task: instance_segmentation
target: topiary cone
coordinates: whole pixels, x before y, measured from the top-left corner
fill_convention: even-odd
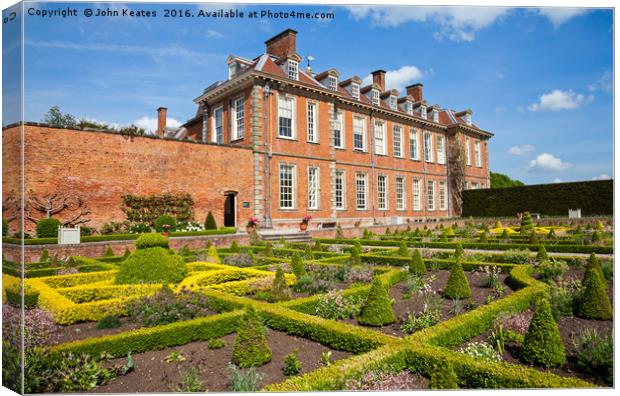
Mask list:
[[[397,320],[396,319],[392,309],[392,303],[388,293],[388,290],[378,278],[374,278],[367,298],[362,308],[358,321],[361,324],[373,326],[381,326],[393,323]]]
[[[544,245],[539,245],[538,252],[536,258],[537,261],[539,262],[548,261],[549,259],[546,249]]]
[[[599,273],[602,279],[605,280],[604,274],[599,260],[595,253],[593,252],[592,252],[589,258],[588,257],[586,268],[591,266],[595,268]]]
[[[463,256],[464,252],[464,250],[461,242],[459,240],[456,245],[454,256],[456,258],[460,258]]]
[[[245,309],[247,310],[237,328],[237,334],[233,346],[231,363],[243,368],[260,366],[271,361],[272,357],[272,352],[265,337],[263,324],[253,307],[250,305]]]
[[[421,255],[418,249],[414,249],[414,250],[409,267],[409,273],[412,274],[419,275],[423,275],[427,272],[425,264]]]
[[[610,301],[608,296],[604,279],[599,272],[595,265],[589,265],[586,270],[582,283],[584,289],[577,305],[576,314],[580,317],[590,319],[610,320],[613,316],[613,312]]]
[[[355,244],[351,249],[349,264],[354,266],[358,266],[362,264],[360,253],[361,249],[360,250],[359,244]]]
[[[446,286],[444,290],[444,295],[449,298],[454,299],[462,299],[470,297],[471,293],[467,278],[462,267],[461,260],[457,259],[450,273]]]
[[[272,289],[271,293],[273,301],[277,302],[282,301],[286,301],[291,299],[291,294],[285,278],[284,272],[280,266],[278,266],[274,280],[272,285]]]
[[[556,367],[564,363],[566,359],[564,347],[558,327],[553,317],[550,305],[549,300],[545,298],[539,302],[529,326],[528,331],[524,338],[523,346],[521,352],[521,356],[525,362],[547,368],[550,367]]]
[[[217,229],[217,225],[214,217],[211,211],[209,211],[206,218],[205,223],[205,230],[213,230]]]
[[[298,252],[294,252],[291,259],[291,269],[297,279],[306,274],[306,272],[304,264]]]
[[[236,241],[233,241],[229,249],[230,253],[239,253],[240,250],[239,249],[238,245]]]
[[[408,251],[407,245],[405,241],[401,241],[398,252],[398,255],[402,257],[409,257],[409,249]]]

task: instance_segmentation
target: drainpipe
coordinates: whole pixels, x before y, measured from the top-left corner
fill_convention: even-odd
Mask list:
[[[424,217],[426,223],[428,220],[427,206],[428,202],[427,193],[428,195],[427,186],[427,163],[426,152],[425,135],[425,131],[426,130],[422,129],[423,157],[423,187],[424,195],[423,199]],[[432,135],[431,138],[432,140]]]
[[[268,113],[271,93],[269,89],[269,92],[264,92],[263,101],[263,115],[264,119],[263,136],[264,153],[263,154],[264,158],[263,163],[263,178],[264,182],[263,189],[263,205],[264,209],[263,214],[263,218],[266,228],[272,228],[271,210],[270,205],[271,201],[270,197],[271,197],[270,181],[271,177],[271,166],[270,162],[271,156],[271,131],[268,126],[269,122]],[[267,142],[267,133],[270,137],[270,141],[268,146]],[[268,82],[265,86],[269,86]]]
[[[370,120],[370,126],[369,130],[372,131],[371,138],[369,143],[371,158],[371,183],[370,193],[372,213],[373,225],[377,225],[376,213],[375,190],[375,141],[375,132],[374,112],[372,109],[369,114]]]
[[[227,108],[227,144],[231,145],[231,138],[232,132],[231,130],[232,126],[231,113],[232,101],[230,98],[227,103],[228,103]]]
[[[452,213],[452,207],[451,182],[450,178],[451,174],[450,169],[450,159],[449,140],[446,132],[446,136],[444,138],[444,145],[446,164],[446,176],[447,178],[446,183],[447,189],[446,187],[446,192],[447,196],[446,196],[448,208],[448,217],[451,217]]]

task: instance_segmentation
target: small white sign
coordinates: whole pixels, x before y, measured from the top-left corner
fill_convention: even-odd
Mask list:
[[[581,209],[579,208],[577,209],[569,209],[568,211],[568,215],[569,219],[580,219],[581,217]]]
[[[58,229],[58,244],[80,244],[80,227],[78,226],[74,228],[60,226]]]

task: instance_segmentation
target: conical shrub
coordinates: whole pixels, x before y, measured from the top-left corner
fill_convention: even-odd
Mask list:
[[[466,276],[462,267],[461,260],[457,259],[450,273],[446,286],[444,290],[444,295],[451,299],[460,299],[469,298],[471,295],[469,284]]]
[[[495,228],[501,229],[502,227],[503,229],[503,225],[500,220],[497,220],[495,224]]]
[[[126,248],[123,255],[123,261],[125,260],[130,256],[131,252],[128,248]]]
[[[264,255],[268,257],[273,257],[274,255],[273,251],[273,247],[271,243],[269,242],[267,242],[265,246]]]
[[[591,243],[594,244],[600,243],[602,240],[602,238],[598,231],[594,231],[592,234],[591,239]]]
[[[350,251],[350,255],[349,264],[353,266],[361,265],[362,263],[361,257],[360,255],[361,249],[358,242],[358,243],[354,244]]]
[[[525,362],[547,368],[562,365],[566,359],[564,347],[558,327],[553,317],[549,300],[545,298],[538,303],[526,335],[525,335],[521,352],[521,356]]]
[[[319,252],[323,251],[323,248],[321,242],[318,240],[316,240],[313,249],[315,251],[319,251]]]
[[[586,270],[582,283],[583,291],[578,301],[576,312],[577,316],[588,319],[592,319],[609,320],[613,318],[613,313],[610,301],[608,296],[604,279],[594,265],[589,265]]]
[[[480,236],[479,241],[481,243],[488,243],[488,237],[486,232],[484,231],[483,231]]]
[[[314,260],[315,256],[314,257],[314,252],[311,246],[310,245],[306,245],[304,249],[304,259],[310,260]]]
[[[49,252],[47,249],[44,249],[41,254],[40,259],[39,257],[39,262],[46,262],[50,259]]]
[[[414,249],[414,250],[409,267],[409,273],[412,274],[419,275],[423,275],[427,272],[425,264],[421,255],[418,249]]]
[[[239,253],[239,249],[238,245],[236,241],[233,241],[230,246],[229,251],[232,253]]]
[[[541,263],[539,262],[549,261],[549,257],[547,253],[546,249],[544,245],[539,245],[538,250],[538,252],[536,258],[537,262]]]
[[[596,224],[596,230],[600,231],[604,231],[605,228],[603,223],[599,220],[598,220]]]
[[[455,372],[451,363],[447,361],[437,365],[430,375],[430,379],[429,384],[430,389],[458,389],[458,378]]]
[[[297,279],[306,274],[306,271],[303,260],[297,252],[296,252],[292,254],[291,263],[291,269]]]
[[[459,240],[456,245],[455,251],[454,254],[455,259],[461,258],[464,254],[464,250],[461,242]]]
[[[108,246],[105,252],[104,256],[106,257],[110,257],[114,256],[114,253],[111,247],[109,246]]]
[[[237,334],[233,346],[231,363],[244,368],[260,366],[271,361],[272,357],[272,352],[265,337],[264,327],[258,315],[252,306],[248,306],[242,319],[237,328]]]
[[[272,286],[271,296],[273,302],[286,301],[291,300],[291,293],[286,281],[283,269],[278,265]]]
[[[398,256],[405,257],[409,257],[409,251],[407,245],[405,241],[401,241],[398,252]]]
[[[378,278],[374,278],[367,298],[362,308],[358,321],[360,324],[372,326],[381,326],[394,323],[396,320],[392,307],[392,303],[386,287]]]
[[[506,229],[504,229],[501,235],[501,239],[505,240],[509,239],[508,230]]]
[[[554,230],[555,229],[551,229],[548,234],[547,237],[547,238],[551,240],[556,239],[556,234]]]
[[[532,232],[530,236],[529,243],[532,244],[540,244],[538,236],[536,232]]]
[[[604,282],[605,280],[604,274],[600,262],[600,261],[594,252],[592,252],[589,258],[588,257],[586,268],[591,266],[595,268],[599,273]]]
[[[211,211],[209,211],[206,218],[205,223],[205,230],[216,230],[217,228],[217,224],[213,215]]]
[[[530,233],[534,228],[534,224],[530,213],[528,212],[524,212],[522,216],[520,230],[521,235],[526,235]]]
[[[210,262],[214,263],[221,264],[221,260],[215,246],[211,246],[208,248],[207,255],[207,261]]]

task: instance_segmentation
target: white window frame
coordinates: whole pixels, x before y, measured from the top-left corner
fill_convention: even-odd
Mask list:
[[[410,101],[406,101],[405,104],[405,112],[409,115],[413,115],[413,105]]]
[[[425,132],[423,133],[424,147],[424,160],[429,163],[430,163],[434,162],[433,149],[433,134],[430,132]]]
[[[279,188],[278,192],[279,204],[280,209],[289,210],[293,210],[297,208],[297,201],[296,197],[297,187],[297,166],[294,164],[284,163],[280,163],[278,170],[279,170],[278,177]],[[288,186],[284,187],[282,182],[284,181],[282,177],[284,168],[290,169],[291,175],[291,193],[290,206],[283,205],[283,188],[288,188]]]
[[[440,181],[439,184],[439,208],[442,212],[447,210],[447,189],[446,182],[444,181]]]
[[[481,144],[480,140],[474,140],[474,151],[475,163],[476,167],[482,167],[482,161]]]
[[[387,153],[386,145],[385,126],[385,122],[380,121],[376,120],[374,126],[374,147],[376,155],[386,155]]]
[[[356,189],[356,210],[368,210],[368,173],[356,173],[356,185],[355,183]]]
[[[387,175],[379,174],[381,175],[377,175],[377,206],[378,210],[386,211],[389,210],[389,197],[388,184],[389,180]]]
[[[426,193],[427,199],[427,210],[430,211],[435,211],[435,181],[431,180],[427,180],[427,189]]]
[[[338,81],[336,77],[334,76],[329,75],[327,78],[327,86],[330,90],[337,91]]]
[[[214,143],[223,144],[223,126],[224,122],[223,115],[223,106],[218,106],[213,110],[212,123],[212,142]],[[217,120],[217,116],[219,112],[220,118],[220,131],[218,135]]]
[[[374,106],[379,106],[380,104],[380,98],[379,91],[375,89],[371,89],[371,101]]]
[[[312,210],[316,210],[320,209],[320,168],[315,166],[308,166],[308,209]],[[314,197],[312,196],[314,193]]]
[[[425,106],[420,106],[420,114],[421,118],[426,119],[427,119],[427,110]]]
[[[287,62],[287,72],[288,78],[296,81],[299,80],[299,66],[298,62],[290,59]]]
[[[413,210],[416,211],[422,211],[422,183],[421,179],[417,178],[413,178],[412,181],[412,186],[413,206]]]
[[[245,97],[240,97],[233,100],[232,105],[233,114],[232,121],[232,141],[237,140],[245,138]],[[241,110],[239,113],[238,108],[239,107],[238,103],[241,102]]]
[[[333,134],[333,143],[335,148],[343,149],[346,147],[345,140],[345,131],[344,114],[341,110],[336,113],[336,118],[333,125],[341,127],[339,129],[334,127]],[[340,131],[339,132],[339,139],[340,143],[338,146],[336,143],[336,130]]]
[[[403,139],[402,137],[403,133],[403,128],[399,125],[393,125],[393,147],[394,157],[403,158]],[[398,135],[398,140],[397,138]]]
[[[465,148],[466,160],[466,164],[467,166],[471,166],[472,165],[471,158],[471,146],[470,139],[469,137],[465,137]]]
[[[437,164],[444,164],[446,163],[445,140],[444,136],[437,135],[436,138]]]
[[[417,129],[411,128],[409,134],[409,151],[410,159],[414,160],[419,161],[420,157],[419,156],[419,133]]]
[[[391,109],[393,110],[397,110],[398,106],[397,101],[397,97],[394,95],[390,95],[389,100],[389,104]]]
[[[344,170],[335,170],[334,179],[334,209],[339,210],[346,210],[346,174]],[[341,201],[339,205],[338,201],[338,183],[339,185],[338,179],[340,179]]]
[[[366,117],[354,116],[353,119],[353,150],[365,152],[367,151],[367,145],[366,122]],[[356,145],[356,136],[361,136],[361,140],[362,146],[360,147]],[[357,128],[360,124],[356,124],[356,122],[361,122],[361,129],[361,133],[359,133],[359,128]]]
[[[307,122],[307,141],[313,143],[318,143],[319,139],[318,134],[318,103],[312,101],[308,101],[306,106],[307,114],[306,120]],[[311,116],[311,107],[312,109],[312,119]]]
[[[278,100],[277,104],[278,108],[278,122],[277,126],[278,130],[277,133],[279,138],[285,139],[296,140],[296,121],[295,123],[296,115],[296,98],[293,96],[285,94],[278,94]],[[291,103],[291,136],[282,135],[280,126],[281,110],[281,100],[290,101]]]
[[[432,112],[432,114],[433,122],[438,123],[439,121],[439,111],[435,109]]]
[[[352,83],[351,86],[351,95],[354,99],[359,100],[360,98],[360,85],[356,83]]]
[[[397,176],[395,179],[395,200],[396,210],[401,211],[405,211],[407,207],[406,190],[406,181],[405,177],[401,176]]]

